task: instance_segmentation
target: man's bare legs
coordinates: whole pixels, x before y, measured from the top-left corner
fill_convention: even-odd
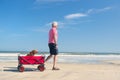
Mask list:
[[[57,55],[54,55],[53,62],[53,67],[54,69],[56,65]]]
[[[45,62],[46,62],[53,57],[51,56],[53,55],[49,55],[46,59]]]
[[[57,56],[58,55],[49,55],[45,61],[46,62],[53,57],[53,66],[52,70],[59,70],[59,68],[56,68]]]
[[[57,59],[57,55],[54,55],[53,62],[53,66],[52,70],[60,70],[60,69],[56,67]]]

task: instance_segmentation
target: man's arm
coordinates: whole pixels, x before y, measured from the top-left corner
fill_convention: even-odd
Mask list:
[[[55,30],[53,30],[53,34],[55,43],[57,46],[57,31]]]
[[[56,46],[57,44],[57,37],[54,33],[54,39]]]

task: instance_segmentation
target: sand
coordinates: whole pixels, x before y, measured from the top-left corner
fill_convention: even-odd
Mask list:
[[[16,62],[0,62],[0,80],[120,80],[120,64],[119,66],[120,61],[105,61],[105,64],[80,64],[64,63],[58,63],[58,66],[62,69],[58,71],[54,71],[52,69],[51,71],[52,65],[51,63],[46,63],[46,70],[44,72],[40,72],[40,71],[36,69],[37,65],[25,65],[24,68],[25,66],[25,71],[23,72],[18,72],[17,67],[18,63]],[[111,63],[113,64],[110,64]]]

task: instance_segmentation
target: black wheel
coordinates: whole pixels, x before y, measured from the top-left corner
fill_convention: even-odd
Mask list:
[[[20,65],[19,67],[18,65],[18,71],[20,72],[24,72],[24,66]]]
[[[45,70],[44,64],[40,64],[38,67],[38,70],[43,71]]]
[[[19,64],[17,68],[19,71],[19,67],[23,65],[21,64]]]

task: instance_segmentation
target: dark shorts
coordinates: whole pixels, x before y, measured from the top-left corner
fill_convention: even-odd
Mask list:
[[[50,54],[53,55],[57,55],[58,53],[58,49],[56,48],[56,44],[54,43],[49,43],[48,46],[49,46]]]

